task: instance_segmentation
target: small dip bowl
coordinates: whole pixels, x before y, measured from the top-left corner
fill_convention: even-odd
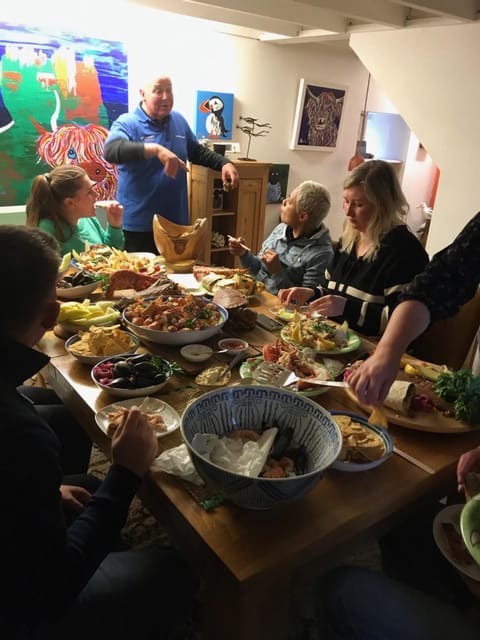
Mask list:
[[[213,349],[207,345],[199,344],[191,344],[183,346],[180,350],[180,354],[187,360],[191,362],[203,362],[207,360],[211,357],[213,353]]]
[[[218,348],[221,350],[226,350],[226,353],[233,356],[238,354],[241,350],[242,351],[246,350],[249,346],[247,341],[236,338],[225,338],[218,341]]]

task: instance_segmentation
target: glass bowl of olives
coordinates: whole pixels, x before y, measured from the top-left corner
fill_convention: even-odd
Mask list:
[[[173,374],[173,366],[168,360],[152,354],[146,353],[127,357],[123,356],[113,356],[103,359],[92,368],[91,375],[93,382],[100,388],[113,396],[121,398],[129,398],[154,394],[163,388]]]

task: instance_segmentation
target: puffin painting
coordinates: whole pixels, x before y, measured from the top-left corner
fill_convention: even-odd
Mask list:
[[[217,138],[221,136],[225,137],[229,131],[225,126],[224,119],[222,114],[224,109],[224,101],[218,96],[214,95],[204,101],[200,105],[200,111],[204,113],[208,113],[205,124],[209,138]]]

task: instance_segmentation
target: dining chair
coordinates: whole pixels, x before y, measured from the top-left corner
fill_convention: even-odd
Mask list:
[[[480,323],[480,287],[473,298],[461,307],[454,317],[433,322],[428,329],[413,342],[409,351],[417,358],[438,364],[443,364],[455,370],[471,367],[471,351]]]

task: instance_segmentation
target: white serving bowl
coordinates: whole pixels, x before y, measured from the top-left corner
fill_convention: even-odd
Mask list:
[[[247,341],[236,338],[225,338],[218,341],[218,348],[221,350],[226,349],[226,354],[233,356],[237,355],[241,351],[246,350],[249,346]]]
[[[116,354],[90,355],[79,354],[72,351],[72,347],[80,340],[80,335],[77,333],[66,340],[65,347],[72,357],[85,364],[93,365],[111,356],[128,356],[134,354],[140,344],[140,339],[135,335],[126,331],[121,332],[129,336],[133,343],[133,345],[131,349],[125,352]]]
[[[190,344],[183,346],[180,350],[180,354],[187,360],[191,362],[198,363],[203,362],[207,360],[211,357],[213,353],[213,349],[207,345],[199,344]]]
[[[149,329],[145,327],[139,326],[129,321],[126,315],[128,308],[124,309],[122,317],[127,328],[141,339],[154,343],[170,345],[179,345],[194,344],[203,342],[218,333],[222,328],[228,318],[228,313],[226,309],[212,302],[221,315],[221,320],[217,325],[198,330],[182,330],[173,332]]]
[[[308,492],[321,480],[323,473],[336,459],[341,449],[342,439],[340,430],[330,413],[311,400],[288,390],[256,385],[252,386],[232,386],[208,392],[191,402],[183,413],[181,427],[182,435],[197,471],[208,484],[239,506],[251,509],[268,509],[295,500]],[[293,429],[292,445],[298,447],[304,445],[306,452],[306,471],[301,475],[279,479],[247,476],[229,471],[211,462],[192,447],[194,435],[207,433],[223,436],[239,429],[249,429],[261,432],[265,425],[277,426],[284,436]]]
[[[372,469],[384,463],[391,455],[393,451],[393,442],[389,433],[384,429],[378,426],[370,424],[364,416],[344,411],[332,411],[331,414],[335,420],[336,415],[348,416],[353,420],[380,437],[384,445],[385,451],[384,455],[376,460],[364,462],[360,462],[336,460],[332,465],[332,468],[343,471],[350,472],[358,472]]]
[[[82,299],[82,300],[95,290],[100,286],[100,281],[95,281],[88,284],[66,288],[56,286],[56,294],[58,298],[69,300]]]
[[[116,388],[106,384],[102,384],[98,378],[98,367],[102,366],[104,363],[111,362],[117,363],[117,362],[126,358],[123,356],[110,356],[112,357],[105,358],[92,367],[91,376],[94,383],[101,389],[115,397],[124,398],[130,398],[142,396],[152,395],[161,390],[167,383],[169,379],[173,374],[172,368],[169,362],[162,358],[158,358],[168,364],[166,377],[164,381],[157,384],[132,388]]]

